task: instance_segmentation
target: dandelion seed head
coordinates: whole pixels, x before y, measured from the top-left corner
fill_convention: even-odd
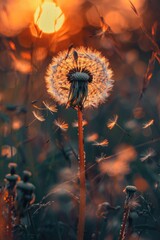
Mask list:
[[[49,65],[47,73],[45,78],[48,91],[53,99],[58,103],[63,105],[78,106],[83,105],[83,107],[96,107],[100,104],[104,102],[109,95],[110,91],[113,88],[112,71],[109,67],[109,63],[107,59],[101,55],[101,53],[97,51],[87,48],[81,47],[76,50],[76,58],[72,51],[68,52],[66,51],[60,52],[58,56],[53,58],[51,64]]]

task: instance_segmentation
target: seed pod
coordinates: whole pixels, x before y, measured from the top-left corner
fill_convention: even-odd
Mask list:
[[[8,174],[6,174],[5,178],[7,181],[6,187],[10,194],[11,193],[13,194],[14,189],[17,182],[20,178],[19,175],[16,174],[16,170],[17,164],[15,163],[9,163],[8,167],[10,168],[10,173]]]
[[[17,183],[17,187],[16,188],[17,192],[15,205],[19,215],[22,216],[24,215],[24,212],[28,206],[34,202],[35,198],[35,193],[34,195],[35,187],[31,182],[30,184],[29,180],[31,176],[31,172],[25,170],[24,172],[23,170],[23,180]]]

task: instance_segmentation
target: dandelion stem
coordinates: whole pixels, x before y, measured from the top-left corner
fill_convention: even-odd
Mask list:
[[[85,164],[84,147],[83,131],[82,118],[82,111],[79,107],[78,110],[78,136],[79,154],[79,163],[80,181],[80,197],[79,214],[78,231],[78,240],[83,240],[85,224],[85,218],[86,200],[86,192],[85,175]]]

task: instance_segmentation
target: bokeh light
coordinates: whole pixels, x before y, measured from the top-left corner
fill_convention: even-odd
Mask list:
[[[62,26],[64,22],[65,18],[63,13],[60,7],[56,6],[56,4],[52,2],[45,1],[42,5],[37,8],[34,15],[34,22],[42,32],[50,34],[51,33],[58,31]]]
[[[35,10],[39,4],[40,0],[33,0],[35,1],[29,0],[24,1],[26,2],[19,0],[9,0],[5,1],[0,1],[0,13],[1,11],[0,18],[0,24],[1,22],[0,30],[0,34],[10,37],[10,36],[14,36],[18,34],[23,30],[29,26],[33,19],[33,15]],[[18,9],[18,14],[17,12]]]

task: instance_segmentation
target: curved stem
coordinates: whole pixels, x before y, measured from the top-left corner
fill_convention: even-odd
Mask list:
[[[78,231],[78,235],[77,239],[79,240],[83,240],[85,224],[85,219],[86,201],[86,192],[85,175],[85,163],[84,144],[83,133],[82,116],[82,110],[78,108],[78,137],[79,155],[79,165],[80,183],[80,197],[79,214]]]

